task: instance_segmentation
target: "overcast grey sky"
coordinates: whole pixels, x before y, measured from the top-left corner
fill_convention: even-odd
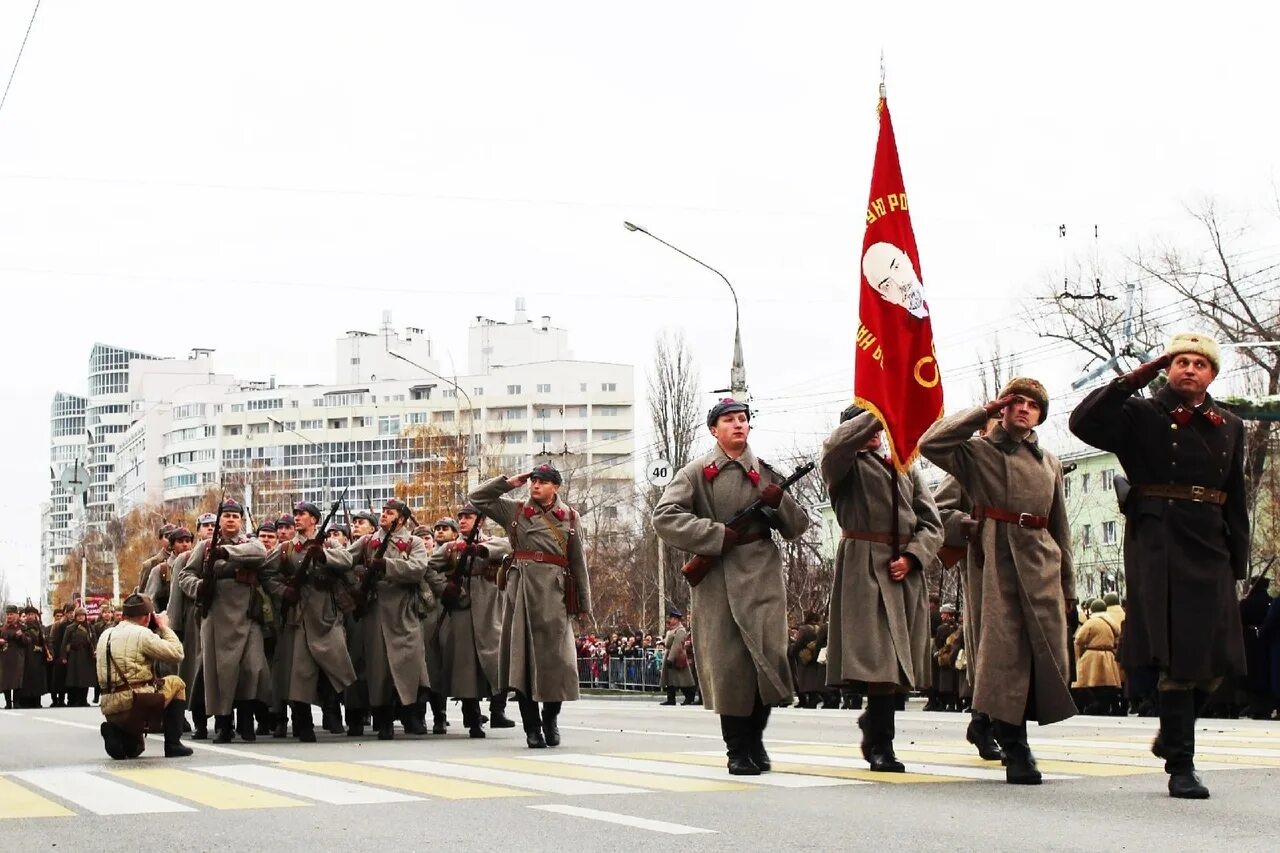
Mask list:
[[[719,279],[645,237],[622,229],[629,218],[722,270],[739,290],[749,383],[760,410],[755,441],[764,453],[816,440],[851,393],[858,267],[876,126],[875,107],[881,50],[950,409],[973,402],[975,352],[1017,315],[1021,300],[1099,236],[1098,251],[1113,254],[1182,227],[1181,206],[1212,193],[1245,219],[1265,216],[1278,166],[1276,11],[1261,3],[920,4],[693,2],[222,2],[216,4],[45,0],[0,117],[0,275],[9,307],[3,346],[3,434],[0,560],[20,594],[36,591],[38,503],[47,496],[48,404],[55,389],[84,393],[87,358],[95,340],[180,357],[192,346],[214,347],[225,369],[284,382],[330,381],[332,340],[348,328],[374,328],[386,307],[399,325],[423,325],[463,368],[466,323],[477,313],[507,320],[516,295],[569,330],[577,357],[645,364],[659,328],[683,328],[692,338],[708,390],[727,384],[733,308]],[[0,2],[0,71],[6,79],[34,2]],[[1064,389],[1083,364],[1062,347],[1023,366]],[[1280,240],[1262,244],[1280,258]]]

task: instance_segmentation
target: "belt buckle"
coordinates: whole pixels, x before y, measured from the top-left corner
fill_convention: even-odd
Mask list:
[[[533,560],[540,563],[544,562],[544,552],[540,551],[534,551],[533,554]]]
[[[1027,522],[1033,518],[1032,514],[1023,512],[1025,513],[1019,513],[1017,524],[1020,528],[1029,528],[1030,526]]]
[[[1191,500],[1197,502],[1202,502],[1205,497],[1206,488],[1202,486],[1191,486]]]

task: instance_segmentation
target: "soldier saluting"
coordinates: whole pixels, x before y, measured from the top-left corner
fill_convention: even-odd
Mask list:
[[[1070,428],[1083,441],[1116,454],[1132,486],[1123,505],[1126,521],[1124,548],[1129,604],[1123,630],[1122,663],[1126,670],[1154,669],[1158,677],[1160,731],[1151,749],[1164,760],[1172,797],[1202,799],[1210,795],[1194,768],[1197,693],[1206,698],[1227,675],[1245,673],[1245,656],[1234,582],[1247,577],[1249,534],[1244,474],[1244,432],[1241,418],[1217,406],[1207,390],[1221,368],[1218,344],[1206,334],[1175,334],[1162,356],[1094,391],[1071,413]],[[1149,399],[1132,396],[1167,367],[1169,382]]]
[[[1031,718],[1044,725],[1067,719],[1077,712],[1069,690],[1068,614],[1075,612],[1074,576],[1061,466],[1057,458],[1039,445],[1035,429],[1047,417],[1049,397],[1042,383],[1022,376],[1008,382],[997,401],[957,413],[934,423],[920,440],[920,453],[954,477],[972,503],[971,517],[979,523],[968,553],[982,581],[970,590],[969,616],[977,642],[973,710],[988,714],[1006,758],[1006,781],[1011,784],[1040,784],[1042,778],[1028,744],[1026,722]],[[973,434],[997,414],[1002,419],[981,437]]]
[[[509,603],[503,617],[499,678],[502,688],[516,691],[529,748],[556,747],[561,742],[557,719],[563,702],[579,699],[578,674],[571,618],[590,619],[591,600],[589,576],[576,512],[559,499],[562,476],[554,466],[544,462],[528,473],[491,479],[471,493],[470,500],[474,507],[508,530],[512,555],[504,581]],[[528,502],[504,496],[528,482],[531,491]]]
[[[824,444],[821,472],[843,534],[836,554],[836,568],[830,604],[830,624],[827,651],[827,681],[835,686],[853,681],[868,693],[868,708],[858,723],[862,729],[862,752],[873,771],[902,772],[905,768],[893,752],[895,695],[929,687],[931,639],[923,567],[931,565],[944,536],[940,515],[918,469],[900,477],[894,475],[891,462],[880,456],[881,426],[875,415],[852,405],[840,415],[840,424]]]
[[[730,775],[757,775],[772,768],[762,738],[772,706],[794,696],[788,658],[788,632],[782,559],[772,535],[774,527],[785,539],[797,539],[807,528],[810,520],[802,508],[779,486],[785,479],[756,456],[748,444],[750,413],[747,403],[724,398],[709,410],[706,423],[717,446],[706,455],[687,464],[665,490],[654,511],[652,522],[658,535],[671,546],[700,556],[718,558],[718,565],[692,590],[699,681],[707,709],[719,713]],[[770,509],[769,519],[737,531],[724,523],[760,498]]]

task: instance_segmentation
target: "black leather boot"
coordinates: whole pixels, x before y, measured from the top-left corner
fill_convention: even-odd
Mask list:
[[[542,722],[537,703],[526,699],[519,699],[519,706],[523,727],[526,733],[527,744],[528,748],[546,748],[547,744],[543,735]]]
[[[353,709],[349,704],[346,708],[346,722],[347,720],[346,735],[349,737],[360,737],[364,735],[365,731],[365,725],[364,721],[365,711],[362,709]]]
[[[215,715],[214,719],[215,723],[215,734],[213,739],[213,743],[218,744],[224,744],[229,743],[233,740],[234,718],[230,713],[226,715]]]
[[[236,732],[244,742],[250,743],[256,741],[255,721],[253,711],[254,702],[245,701],[235,703],[236,721]]]
[[[730,775],[759,775],[761,770],[750,757],[750,745],[752,737],[752,718],[748,716],[738,716],[720,715],[722,734],[726,747],[727,761],[727,768]]]
[[[748,752],[752,761],[762,773],[771,771],[771,760],[763,743],[763,734],[767,726],[771,708],[767,706],[757,697],[756,706],[750,718],[751,724]]]
[[[562,706],[561,702],[544,702],[541,715],[542,729],[545,742],[548,747],[559,747],[561,740],[558,725],[558,717]]]
[[[287,710],[283,710],[273,714],[273,725],[270,734],[272,738],[279,739],[287,738],[289,733],[288,727]]]
[[[897,759],[893,749],[893,739],[895,734],[894,721],[896,698],[893,694],[867,696],[867,710],[859,717],[859,726],[862,730],[861,748],[864,759],[868,761],[870,770],[877,772],[905,772],[905,766]]]
[[[1152,752],[1165,759],[1165,771],[1169,775],[1168,790],[1171,797],[1189,799],[1207,799],[1211,795],[1194,767],[1196,702],[1193,690],[1160,691],[1159,700],[1161,728]]]
[[[515,722],[508,717],[505,713],[505,708],[507,704],[507,697],[505,693],[501,693],[491,697],[489,705],[489,715],[490,719],[489,726],[494,729],[501,728],[510,728],[515,727]]]
[[[254,714],[256,722],[255,734],[259,736],[267,736],[271,735],[273,726],[273,716],[266,703],[256,703]]]
[[[658,704],[665,706],[674,706],[677,704],[675,699],[676,689],[675,687],[670,686],[666,688],[666,700]]]
[[[680,703],[683,706],[689,706],[694,704],[695,693],[693,687],[688,687],[686,688],[682,688],[684,700]]]
[[[1042,777],[1029,747],[1025,722],[1016,725],[993,719],[993,735],[1003,750],[1005,756],[1006,778],[1007,783],[1018,785],[1038,785],[1042,783]]]
[[[967,741],[976,747],[981,758],[988,761],[1004,761],[1004,754],[992,733],[992,721],[986,714],[979,712],[973,712],[966,734]]]
[[[100,726],[100,733],[103,739],[105,751],[113,760],[124,760],[126,756],[125,738],[128,736],[119,727],[112,723],[104,721]]]
[[[424,735],[428,733],[425,723],[426,703],[413,703],[415,704],[400,707],[400,719],[405,735]]]
[[[432,711],[433,721],[431,733],[435,735],[442,735],[447,734],[448,725],[447,714],[447,696],[433,691],[429,696],[430,706]],[[423,713],[425,722],[425,708]]]
[[[294,701],[289,703],[290,712],[292,716],[293,733],[301,743],[316,743],[313,717],[310,703]]]
[[[461,703],[464,726],[468,729],[470,737],[478,739],[486,737],[481,720],[480,704],[478,699],[463,699]]]
[[[193,754],[193,750],[181,743],[183,725],[185,721],[186,701],[174,700],[165,708],[164,717],[164,747],[165,757],[186,757]]]
[[[377,738],[380,740],[392,740],[394,737],[394,717],[390,706],[372,708],[372,724],[377,732]]]

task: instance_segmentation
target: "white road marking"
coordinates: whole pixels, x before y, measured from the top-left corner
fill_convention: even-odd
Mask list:
[[[628,815],[567,805],[550,804],[529,806],[531,809],[604,822],[672,835],[715,834],[716,830],[694,827],[681,824],[636,817]]]
[[[700,765],[613,756],[582,754],[559,754],[555,755],[526,756],[532,760],[579,766],[633,771],[665,775],[780,788],[804,788],[872,784],[864,781],[831,777],[772,773],[755,776],[731,776],[724,769]]]
[[[1097,748],[1140,752],[1151,756],[1149,744],[1119,741],[1098,741],[1082,739],[1047,739],[1032,746],[1053,750],[1064,747],[1087,748]],[[1280,758],[1280,749],[1272,748],[1258,748],[1203,745],[1197,741],[1196,748],[1196,755],[1222,755],[1242,757],[1257,757]]]
[[[628,786],[547,776],[541,776],[530,773],[425,760],[369,760],[360,763],[396,769],[528,789],[560,795],[627,794],[652,793],[645,789]]]
[[[285,757],[246,751],[203,742],[186,739],[182,743],[198,751],[206,751],[246,759],[250,759],[272,763],[282,763],[293,759]],[[95,731],[99,731],[101,723],[83,723],[49,717],[42,717],[38,716],[30,719],[64,726]],[[159,739],[159,734],[152,736]]]
[[[375,804],[421,801],[423,798],[335,779],[255,764],[190,768],[198,771],[230,780],[268,789],[275,792],[299,796],[334,805]]]
[[[195,809],[89,772],[57,770],[37,770],[14,773],[12,777],[20,779],[98,815],[116,815],[191,812]]]

